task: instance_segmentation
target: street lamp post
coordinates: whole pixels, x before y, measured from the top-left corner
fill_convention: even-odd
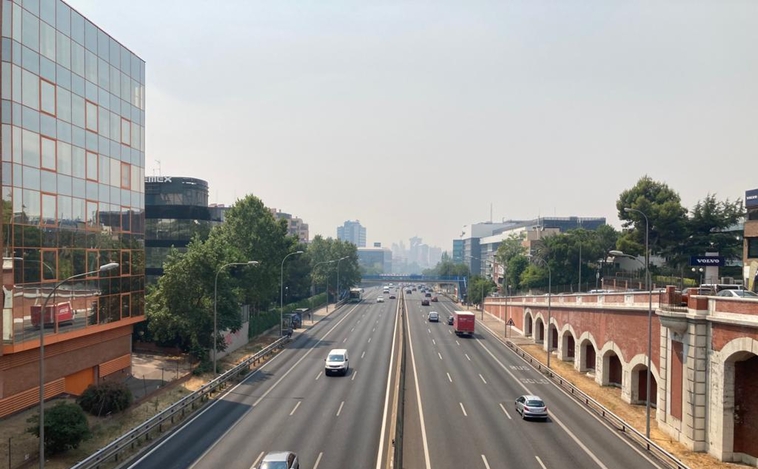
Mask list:
[[[217,271],[214,282],[214,319],[213,328],[214,332],[213,337],[213,368],[214,378],[217,373],[217,331],[217,285],[220,272],[227,267],[237,265],[256,265],[260,262],[251,260],[246,262],[233,262],[222,265]]]
[[[340,281],[340,265],[341,261],[347,259],[348,255],[343,257],[337,260],[337,286],[336,284],[337,292],[337,303],[339,302],[340,298],[340,286],[341,288]]]
[[[327,270],[326,281],[326,311],[328,314],[328,272]],[[336,262],[336,260],[329,260],[327,261],[323,261],[319,262],[314,265],[313,270],[315,270],[319,265],[324,264],[330,264],[334,262]]]
[[[40,401],[39,406],[39,467],[43,469],[45,460],[44,453],[45,446],[44,425],[44,346],[45,318],[47,311],[47,305],[50,299],[60,286],[69,281],[80,278],[109,271],[119,267],[119,263],[112,262],[102,265],[99,269],[73,275],[55,284],[52,290],[44,300],[40,314],[40,354],[39,377],[40,384],[39,387],[39,395]],[[57,310],[54,306],[54,319],[57,314]]]
[[[699,272],[699,284],[697,285],[702,285],[703,283],[703,274],[704,270],[702,267],[698,268],[693,267],[692,270],[693,273],[698,274]]]
[[[466,258],[468,258],[472,260],[475,260],[480,261],[480,258],[473,256],[467,255],[463,257]],[[467,308],[471,306],[470,297],[467,293],[467,304],[470,306],[467,306]],[[473,269],[470,270],[473,272]],[[483,314],[482,312],[482,316],[483,318]]]
[[[552,274],[550,266],[546,260],[538,256],[534,256],[534,258],[541,261],[545,266],[548,270],[549,279],[548,288],[548,316],[546,337],[547,343],[547,368],[550,369],[551,353],[552,342],[551,339],[551,331],[550,327],[551,319],[551,307],[552,285]]]
[[[646,438],[650,439],[650,416],[651,384],[651,366],[652,344],[652,288],[649,265],[650,263],[649,238],[649,221],[648,217],[643,211],[627,207],[623,209],[626,212],[636,212],[643,216],[645,220],[645,266],[647,287],[649,295],[648,320],[648,336],[647,359],[646,394]]]
[[[283,324],[282,326],[283,318],[283,294],[284,290],[283,281],[283,271],[284,263],[288,257],[294,255],[303,254],[305,251],[299,250],[300,251],[293,252],[286,255],[283,259],[281,263],[280,276],[280,332],[279,337],[282,337],[283,333]]]

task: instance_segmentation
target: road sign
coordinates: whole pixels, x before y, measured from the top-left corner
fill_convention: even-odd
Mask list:
[[[508,326],[513,326],[515,325],[513,320],[514,319],[510,318],[507,323]]]

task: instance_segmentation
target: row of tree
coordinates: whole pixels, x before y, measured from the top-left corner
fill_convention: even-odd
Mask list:
[[[225,223],[216,226],[205,236],[195,236],[184,253],[173,249],[164,265],[164,274],[146,296],[146,320],[137,331],[143,335],[143,340],[152,340],[162,345],[176,346],[201,360],[207,358],[214,345],[221,351],[226,347],[221,334],[214,335],[214,308],[218,331],[230,330],[236,332],[242,325],[239,304],[249,304],[254,313],[268,310],[286,297],[286,302],[294,302],[311,296],[315,290],[322,291],[328,281],[333,298],[360,282],[357,249],[353,244],[318,236],[309,244],[300,244],[295,236],[288,236],[286,221],[276,219],[257,197],[248,194],[227,211]]]
[[[680,196],[665,184],[644,176],[631,188],[622,192],[616,203],[623,230],[619,231],[606,224],[595,230],[577,229],[558,234],[545,236],[532,252],[527,252],[521,236],[513,235],[502,242],[495,256],[496,261],[506,268],[510,290],[546,289],[550,279],[553,286],[560,285],[563,290],[592,288],[601,277],[609,272],[611,266],[607,263],[611,251],[617,250],[630,255],[644,255],[646,230],[651,255],[664,258],[664,266],[651,265],[651,271],[655,274],[684,277],[692,274],[689,264],[690,256],[703,255],[707,252],[716,252],[728,259],[741,258],[743,246],[741,234],[734,229],[746,215],[742,200],[719,200],[710,193],[690,210],[682,206]],[[445,257],[438,265],[426,273],[444,275],[468,275],[468,268]],[[481,297],[481,291],[490,292],[496,287],[489,279],[473,277],[469,282],[469,298],[472,302]],[[737,269],[733,275],[742,276]],[[722,273],[728,273],[728,269],[722,269]]]

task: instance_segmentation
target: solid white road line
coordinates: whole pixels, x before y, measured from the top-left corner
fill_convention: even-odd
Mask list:
[[[509,414],[505,408],[502,404],[499,404],[500,407],[507,417],[512,420],[511,416]]]
[[[450,374],[448,373],[446,373],[450,383],[452,383],[452,379]]]
[[[421,398],[419,382],[415,360],[415,355],[412,342],[412,334],[408,334],[409,347],[411,354],[411,361],[413,372],[416,391],[417,402],[421,429],[422,445],[424,450],[425,466],[426,469],[431,469],[430,457],[427,437],[424,419],[423,407]],[[380,469],[379,464],[376,469]],[[409,319],[407,323],[410,323]]]
[[[484,454],[481,455],[484,464],[486,468],[486,469],[490,469],[490,467],[486,458]]]
[[[302,401],[298,401],[294,408],[293,409],[290,413],[289,415],[292,416],[296,411],[300,405]]]
[[[264,452],[261,452],[255,460],[252,465],[250,469],[254,469],[256,468],[258,463],[264,455]]]
[[[484,377],[480,374],[479,375],[484,384],[488,384],[487,383]]]
[[[463,404],[462,403],[461,401],[459,404],[464,415],[465,416],[467,416],[467,413]]]
[[[342,410],[345,402],[343,401],[342,401],[336,414],[337,417],[339,417]]]
[[[539,456],[534,455],[537,461],[543,469],[547,469],[546,467],[539,457]]]

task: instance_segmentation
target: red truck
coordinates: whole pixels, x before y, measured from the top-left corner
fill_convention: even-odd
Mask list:
[[[453,314],[454,319],[453,322],[453,327],[455,332],[457,336],[468,335],[473,335],[475,328],[475,314],[467,311],[454,311]]]
[[[47,305],[46,310],[46,314],[44,314],[44,323],[45,327],[54,327],[56,322],[60,325],[69,324],[73,324],[74,318],[73,310],[70,302],[64,302],[56,305]],[[33,305],[31,308],[31,319],[33,327],[40,328],[40,314],[42,307],[41,305]],[[54,308],[57,313],[57,319],[53,314]]]

